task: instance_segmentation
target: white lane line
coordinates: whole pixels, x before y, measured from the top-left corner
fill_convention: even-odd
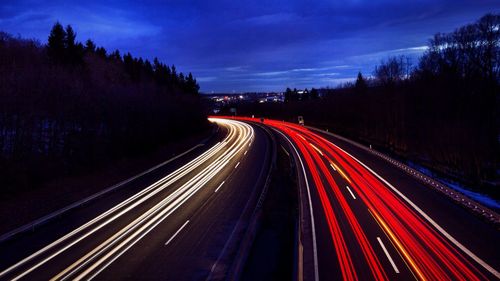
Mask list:
[[[223,168],[219,166],[216,170],[212,170],[210,178],[205,178],[201,181],[197,183],[196,190],[192,191],[190,195],[186,198],[181,200],[174,208],[167,207],[168,210],[163,211],[151,220],[156,221],[153,226],[144,226],[139,229],[136,233],[131,235],[135,235],[144,229],[147,228],[145,232],[142,233],[140,237],[137,238],[133,241],[129,238],[116,247],[120,248],[124,245],[128,245],[126,248],[112,258],[113,259],[100,268],[99,268],[97,272],[89,278],[89,280],[95,277],[120,256],[146,235],[154,228],[177,209],[185,202],[195,193],[210,180],[209,179]],[[98,267],[94,264],[88,269],[84,272],[75,278],[73,280],[81,280],[87,274]],[[103,260],[107,258],[114,253],[108,253],[105,257],[98,261],[98,263],[102,263]],[[116,252],[116,248],[111,251]],[[57,280],[57,278],[53,278],[53,280]],[[234,152],[233,155],[237,153],[238,152]],[[227,159],[224,163],[227,163]],[[224,167],[227,164],[223,164]],[[175,201],[179,201],[179,197],[178,199]]]
[[[286,149],[281,145],[280,145],[282,149],[286,154],[289,158],[290,156]]]
[[[216,193],[225,182],[224,180],[215,190]]]
[[[81,200],[65,207],[57,211],[53,212],[34,221],[20,227],[11,231],[0,236],[0,242],[12,236],[22,232],[27,229],[32,228],[66,212],[76,207],[80,206],[97,198],[122,186],[165,165],[187,154],[197,148],[205,144],[198,144],[190,149],[153,167],[123,181],[113,185],[103,190]]]
[[[168,245],[178,234],[189,222],[189,220],[187,220],[174,234],[165,244],[166,245]]]
[[[235,167],[235,169],[239,166],[240,162],[239,162],[235,165],[234,169]]]
[[[79,233],[109,216],[121,209],[123,207],[145,194],[148,194],[137,202],[133,203],[133,204],[91,230],[56,252],[13,279],[18,279],[28,274],[45,263],[95,232],[110,223],[142,202],[162,190],[154,190],[159,186],[168,186],[171,182],[175,182],[179,178],[195,168],[205,161],[202,158],[208,159],[223,147],[218,143],[211,148],[179,169],[140,192],[131,197],[85,224],[67,234],[61,238],[26,258],[0,273],[0,277],[1,277],[26,263],[36,257],[41,255],[65,241],[71,239]]]
[[[217,262],[214,263],[211,268],[211,270],[209,275],[209,277],[208,277],[207,280],[210,280],[208,278],[210,278],[210,274],[213,273],[213,271],[215,270],[217,264]]]
[[[313,250],[314,274],[314,280],[319,281],[319,270],[318,265],[317,246],[316,235],[314,215],[310,189],[305,168],[303,162],[297,149],[289,138],[283,133],[277,129],[271,128],[275,131],[281,134],[289,143],[294,150],[301,165],[302,170],[304,178],[306,185],[307,194],[308,198],[309,208],[311,223]],[[299,133],[298,135],[303,138]]]
[[[107,251],[111,245],[103,245],[109,241],[120,239],[132,231],[137,231],[128,238],[98,261],[83,273],[76,277],[77,280],[83,278],[113,255],[115,255],[110,261],[96,271],[96,273],[89,278],[91,279],[102,271],[126,251],[141,239],[166,218],[172,214],[177,209],[185,203],[190,197],[200,189],[216,174],[228,163],[230,158],[237,154],[241,150],[240,145],[246,141],[242,140],[235,144],[231,145],[231,152],[227,155],[211,164],[210,166],[190,180],[178,190],[174,192],[181,194],[172,202],[167,202],[174,194],[170,195],[165,199],[126,227],[129,230],[123,229],[77,262],[78,263],[86,259],[82,265],[78,266],[77,270],[94,259],[104,251]],[[71,269],[76,265],[72,265],[53,279],[57,279],[72,270],[64,279],[74,274],[75,270]],[[151,220],[144,225],[140,229],[136,230],[138,223],[141,224],[147,220]],[[116,255],[114,254],[126,245],[129,245]],[[158,214],[158,211],[164,206],[168,207]],[[252,135],[254,131],[248,131]],[[140,235],[137,239],[137,235]],[[219,164],[214,164],[216,162]]]
[[[349,192],[353,198],[354,199],[356,200],[356,197],[349,187],[349,186],[346,185],[346,187]]]
[[[248,151],[247,149],[244,153],[244,155],[246,155]]]
[[[332,165],[334,164],[330,162],[330,164],[331,168],[335,171],[337,171],[334,165]]]
[[[397,267],[392,258],[387,250],[385,246],[380,238],[381,237],[377,237],[377,239],[384,252],[391,264],[393,268],[396,273],[400,273]]]
[[[471,251],[452,236],[421,209],[401,192],[386,180],[362,162],[358,159],[338,146],[329,141],[328,142],[332,145],[336,147],[355,160],[365,168],[373,174],[380,180],[390,187],[393,192],[397,194],[424,218],[452,243],[466,254],[471,258],[496,277],[500,279],[500,273],[494,268],[480,258]]]

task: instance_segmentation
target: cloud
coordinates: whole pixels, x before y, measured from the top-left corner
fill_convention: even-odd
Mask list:
[[[265,25],[278,24],[286,22],[295,22],[300,20],[300,17],[293,13],[277,13],[275,14],[269,14],[256,16],[237,21],[235,22],[238,23],[248,23],[254,25]]]
[[[410,59],[412,63],[418,62],[417,61],[428,48],[427,46],[417,46],[415,47],[411,47],[395,49],[381,51],[353,56],[346,58],[347,61],[357,62],[362,66],[357,69],[362,70],[359,68],[367,69],[362,65],[369,65],[372,67],[367,71],[365,70],[364,72],[369,72],[373,71],[374,66],[389,57],[394,56],[400,56],[402,55]]]
[[[84,7],[74,7],[70,12],[57,8],[55,12],[59,19],[66,24],[70,24],[74,25],[76,29],[90,37],[106,38],[108,42],[119,40],[131,40],[143,37],[150,37],[158,35],[161,31],[161,27],[138,18],[134,13],[129,11],[125,12],[118,9],[110,9],[106,7],[94,7],[90,8]]]
[[[333,72],[331,73],[321,73],[313,74],[313,76],[322,77],[327,77],[338,76],[342,74],[338,72]]]
[[[340,84],[343,84],[348,82],[352,82],[356,80],[356,77],[347,77],[343,78],[326,78],[321,80],[322,82],[328,86],[336,86]]]
[[[27,11],[27,12],[19,14],[14,15],[11,17],[0,19],[0,24],[19,24],[23,25],[24,24],[28,24],[32,22],[43,22],[51,18],[50,14],[31,11]]]
[[[287,86],[301,88],[315,86],[332,85],[354,77],[358,72],[371,73],[380,60],[390,55],[407,54],[416,58],[425,51],[425,45],[435,32],[448,32],[461,25],[474,21],[487,12],[499,12],[498,0],[370,0],[319,0],[314,2],[299,0],[244,0],[240,1],[222,0],[197,0],[175,1],[150,0],[140,1],[55,0],[51,1],[3,0],[0,6],[0,30],[45,42],[52,24],[58,19],[64,24],[72,24],[78,35],[77,40],[83,41],[89,38],[110,50],[117,49],[150,59],[157,57],[169,65],[175,64],[180,71],[191,72],[197,77],[203,91],[278,90]]]
[[[270,71],[268,72],[261,72],[253,73],[253,75],[260,76],[273,76],[285,74],[289,73],[289,71]]]
[[[218,78],[214,76],[209,76],[207,77],[198,77],[196,78],[197,82],[211,82],[216,80]]]
[[[122,40],[128,40],[143,37],[151,37],[156,35],[161,31],[161,27],[139,19],[132,11],[123,11],[117,8],[110,8],[90,3],[90,5],[46,5],[35,9],[21,10],[16,12],[12,12],[11,16],[0,20],[0,29],[13,33],[18,33],[24,31],[23,34],[27,33],[45,40],[47,37],[51,27],[56,21],[60,21],[64,25],[71,24],[77,32],[77,39],[83,42],[87,38],[94,38],[98,44],[109,44]]]
[[[233,72],[236,71],[243,71],[245,70],[245,66],[232,66],[228,67],[225,67],[224,70]]]

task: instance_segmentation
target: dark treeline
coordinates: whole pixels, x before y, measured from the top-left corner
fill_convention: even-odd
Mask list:
[[[486,15],[477,22],[460,28],[450,34],[438,34],[429,42],[429,48],[414,67],[406,57],[392,57],[382,62],[374,71],[373,78],[367,79],[360,73],[355,83],[351,83],[330,91],[320,99],[298,102],[294,98],[282,104],[256,104],[239,109],[240,113],[265,115],[272,117],[296,121],[297,115],[303,115],[307,123],[332,129],[338,133],[391,152],[447,175],[474,184],[498,184],[499,177],[498,170],[500,132],[499,127],[500,37],[500,15]],[[494,193],[499,191],[490,189]]]
[[[317,89],[313,88],[310,90],[306,89],[302,90],[297,90],[295,87],[293,90],[289,88],[288,87],[285,91],[284,96],[284,101],[286,102],[301,101],[313,100],[319,98],[319,92]]]
[[[199,86],[191,74],[177,73],[175,66],[169,67],[156,59],[152,62],[135,57],[128,53],[122,56],[117,50],[108,54],[104,47],[97,47],[90,38],[85,44],[76,41],[76,35],[71,26],[64,27],[57,22],[51,30],[47,46],[36,41],[17,38],[0,32],[0,185],[4,191],[33,185],[55,176],[78,172],[112,160],[154,150],[161,145],[204,130],[208,127],[198,93]]]

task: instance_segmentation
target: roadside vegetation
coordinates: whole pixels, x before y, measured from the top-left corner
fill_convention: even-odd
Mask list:
[[[428,49],[414,65],[407,57],[390,57],[375,68],[373,74],[366,77],[359,73],[356,82],[346,84],[336,89],[319,89],[323,94],[320,98],[317,93],[298,96],[298,91],[287,89],[284,104],[267,103],[242,105],[238,110],[239,114],[252,114],[297,122],[297,116],[304,116],[306,124],[318,126],[373,146],[428,168],[433,171],[464,183],[475,186],[499,198],[500,122],[499,112],[500,100],[500,14],[488,14],[472,24],[467,25],[447,34],[438,33],[429,42]]]
[[[48,38],[48,44],[42,44],[34,40],[19,38],[0,32],[0,184],[3,196],[16,190],[31,189],[42,183],[55,177],[81,173],[129,156],[142,155],[170,142],[179,141],[193,134],[198,134],[208,128],[205,112],[198,94],[199,86],[191,74],[178,73],[174,65],[168,66],[155,58],[153,63],[146,59],[134,57],[129,53],[122,55],[118,50],[109,52],[89,39],[84,44],[76,41],[76,34],[71,26],[64,27],[57,22],[53,27]]]

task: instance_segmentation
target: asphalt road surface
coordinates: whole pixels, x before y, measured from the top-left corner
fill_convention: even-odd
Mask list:
[[[174,163],[164,170],[140,178],[130,187],[97,200],[41,227],[0,244],[0,279],[53,280],[95,279],[106,280],[126,279],[197,280],[221,280],[230,276],[233,263],[240,258],[239,245],[246,230],[270,167],[272,148],[271,138],[256,123],[262,123],[256,118],[212,118],[222,128],[223,138]],[[297,170],[300,200],[300,222],[297,255],[297,280],[499,280],[500,253],[499,230],[457,205],[448,198],[374,155],[332,135],[293,124],[267,119],[263,123],[271,128],[276,140],[291,156]]]
[[[500,232],[494,227],[454,204],[450,199],[435,191],[410,176],[369,153],[335,137],[294,124],[267,119],[263,122],[275,131],[282,145],[295,159],[299,173],[301,205],[301,228],[298,275],[305,280],[495,280],[499,278]],[[249,118],[236,118],[251,123],[261,120]]]
[[[270,167],[270,139],[262,129],[238,121],[213,119],[226,133],[225,137],[197,155],[192,155],[191,161],[185,160],[182,166],[159,176],[146,175],[130,184],[135,185],[104,197],[46,224],[32,232],[21,235],[0,244],[0,280],[87,280],[91,279],[104,280],[129,279],[134,280],[154,279],[169,280],[216,280],[226,277],[233,261],[238,258],[237,246],[244,232]]]

